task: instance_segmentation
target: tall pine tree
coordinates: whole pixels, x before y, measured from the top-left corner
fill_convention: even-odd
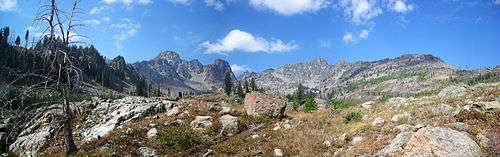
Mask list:
[[[231,76],[229,72],[226,72],[225,75],[224,84],[224,88],[225,92],[228,96],[231,94],[232,86],[233,88],[232,80]]]

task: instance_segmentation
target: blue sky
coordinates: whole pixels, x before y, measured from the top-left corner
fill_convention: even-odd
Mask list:
[[[170,50],[178,52],[184,59],[197,59],[206,64],[217,58],[228,60],[237,72],[244,70],[260,71],[286,64],[308,61],[320,57],[325,58],[330,63],[334,63],[341,59],[353,62],[360,60],[376,60],[411,53],[433,54],[456,66],[467,69],[497,66],[500,62],[500,0],[332,0],[95,0],[82,1],[80,19],[84,26],[73,33],[87,37],[73,39],[94,44],[102,54],[109,58],[121,55],[129,62],[151,59],[161,51]],[[0,26],[10,26],[13,33],[22,35],[27,28],[36,36],[42,33],[33,20],[40,2],[36,0],[0,0]],[[69,7],[70,0],[61,2],[60,6]]]

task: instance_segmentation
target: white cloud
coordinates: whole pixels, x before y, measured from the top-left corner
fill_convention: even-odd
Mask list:
[[[222,39],[214,43],[207,41],[201,44],[200,46],[206,49],[205,53],[219,53],[224,54],[233,51],[238,50],[250,52],[265,52],[269,53],[274,52],[283,52],[290,51],[298,47],[293,42],[289,43],[284,43],[280,39],[271,40],[267,40],[261,37],[256,37],[249,33],[236,29],[231,31]]]
[[[408,4],[403,0],[392,0],[391,4],[390,2],[391,7],[390,7],[393,11],[401,13],[405,13],[406,12],[411,11],[415,8],[414,7],[412,4]]]
[[[375,0],[341,0],[340,2],[340,6],[344,11],[344,12],[349,19],[353,22],[357,24],[361,24],[371,20],[373,18],[381,14],[382,14],[382,9],[378,8]]]
[[[121,48],[122,42],[134,36],[136,36],[135,35],[141,27],[141,25],[129,19],[124,18],[120,23],[110,25],[110,28],[116,31],[116,33],[113,37],[114,40],[115,38],[115,45],[117,48]]]
[[[105,10],[109,9],[109,7],[107,6],[95,6],[97,7],[93,7],[89,13],[91,15],[99,14],[100,13]]]
[[[500,0],[495,0],[494,3],[495,4],[500,5]]]
[[[248,66],[246,65],[242,65],[232,64],[231,67],[232,72],[237,73],[246,72],[244,71],[249,71],[253,70]]]
[[[191,0],[167,0],[170,1],[172,3],[178,4],[187,5],[191,3]]]
[[[306,12],[315,12],[325,7],[329,4],[327,0],[250,0],[250,3],[254,8],[259,9],[266,9],[271,10],[278,13],[282,15],[289,15],[300,14]]]
[[[121,3],[127,5],[125,6],[130,6],[134,4],[138,4],[142,5],[151,4],[152,2],[152,0],[104,0],[102,1],[106,4],[110,4]]]
[[[17,4],[17,0],[0,0],[0,11],[11,11],[15,10]]]
[[[219,0],[205,0],[205,4],[210,7],[215,7],[213,8],[219,11],[222,11],[224,8],[224,4]]]
[[[360,41],[360,40],[367,39],[369,35],[370,31],[370,30],[365,29],[363,30],[362,30],[356,34],[352,32],[349,32],[345,33],[342,39],[345,43],[356,43]]]
[[[101,24],[101,21],[94,19],[90,19],[92,20],[84,20],[83,22],[88,25],[97,25]]]

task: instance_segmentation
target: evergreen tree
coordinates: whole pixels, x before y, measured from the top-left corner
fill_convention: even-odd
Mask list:
[[[2,30],[2,39],[1,44],[4,45],[8,45],[8,40],[10,33],[10,28],[8,27],[4,27]]]
[[[29,47],[28,46],[28,44],[29,40],[28,42],[29,38],[29,30],[26,30],[25,36],[24,40],[25,38],[25,48]]]
[[[17,36],[15,40],[15,44],[18,48],[21,43],[21,40],[19,36]]]
[[[292,96],[291,100],[292,104],[292,108],[294,111],[298,111],[299,105],[300,107],[299,101],[297,96]]]
[[[136,95],[141,96],[146,96],[147,92],[146,94],[146,80],[144,79],[139,79],[137,83],[136,84]]]
[[[240,98],[244,98],[245,96],[245,92],[244,92],[242,87],[240,83],[239,84],[239,80],[236,87],[236,93]]]
[[[304,86],[300,83],[299,83],[296,95],[298,99],[298,101],[300,105],[304,104],[304,96],[305,98],[304,90]]]
[[[160,86],[157,87],[157,92],[156,93],[158,97],[162,96],[161,89],[160,91]]]
[[[224,87],[225,93],[229,96],[231,93],[232,88],[233,84],[232,86],[232,81],[231,76],[229,72],[226,72],[225,75],[224,83]]]
[[[249,93],[250,92],[248,82],[245,78],[244,86],[245,92],[245,93]]]
[[[250,84],[251,90],[254,91],[258,91],[258,88],[255,81],[255,78],[252,78]]]
[[[304,111],[308,112],[313,111],[318,109],[318,106],[314,99],[314,96],[310,95],[311,96],[307,96],[305,100],[304,106],[303,110],[304,108]]]

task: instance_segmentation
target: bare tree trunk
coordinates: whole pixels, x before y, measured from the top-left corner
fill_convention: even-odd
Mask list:
[[[73,136],[72,133],[73,133],[72,128],[72,111],[70,105],[68,93],[68,88],[67,86],[63,86],[62,91],[64,98],[63,110],[64,114],[64,125],[63,129],[65,140],[66,154],[69,155],[75,153],[77,150],[77,148],[74,142]]]

